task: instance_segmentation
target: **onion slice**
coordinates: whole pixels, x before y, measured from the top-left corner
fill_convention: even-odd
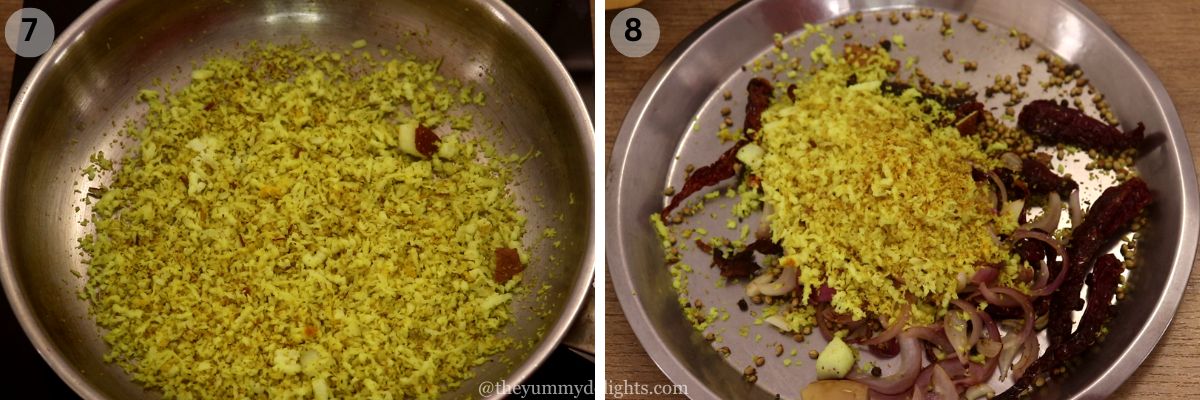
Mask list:
[[[1013,361],[1020,350],[1024,339],[1016,329],[1012,329],[1003,337],[1002,349],[998,358],[998,365],[1000,372],[1000,379],[1003,380],[1007,379],[1008,372],[1013,367]]]
[[[928,342],[948,354],[954,350],[949,341],[943,333],[943,326],[933,326],[913,327],[906,330],[906,333],[911,335],[916,338]]]
[[[980,312],[978,315],[984,325],[984,329],[977,347],[980,353],[990,360],[995,358],[999,353],[1002,347],[1001,336],[998,328],[992,319],[990,315],[985,312]]]
[[[782,316],[778,315],[773,315],[767,318],[763,321],[773,326],[781,332],[790,332],[791,330],[786,320]]]
[[[950,378],[946,371],[938,364],[933,365],[932,381],[934,389],[933,393],[941,399],[955,399],[959,398],[959,393],[956,386]]]
[[[899,394],[911,389],[914,382],[920,373],[923,360],[924,346],[919,339],[905,331],[899,335],[899,342],[901,350],[901,356],[900,370],[891,375],[883,377],[875,377],[868,373],[855,369],[846,378],[869,386],[872,390],[884,394]]]
[[[952,362],[947,362],[945,361],[934,363],[922,369],[916,380],[912,389],[911,400],[924,400],[937,399],[941,400],[958,399],[958,391],[956,383],[952,380],[951,375],[958,375],[967,373],[963,367]],[[929,391],[932,385],[932,392]]]
[[[967,400],[974,400],[982,398],[985,399],[989,399],[995,396],[995,391],[991,386],[985,383],[981,383],[970,387],[965,391],[964,396]]]
[[[971,329],[968,340],[967,351],[978,343],[983,331],[984,327],[979,310],[974,306],[962,300],[955,299],[951,301],[951,303],[966,312],[971,324]]]
[[[767,272],[751,280],[745,287],[745,295],[748,297],[753,297],[762,294],[762,288],[772,282],[776,278],[768,272]]]
[[[1068,204],[1070,219],[1073,227],[1079,226],[1083,221],[1083,214],[1080,203],[1080,190],[1078,189],[1072,191],[1068,197]]]
[[[1024,375],[1027,368],[1038,358],[1040,347],[1039,342],[1033,338],[1027,338],[1023,344],[1023,349],[1021,352],[1021,359],[1012,369],[1014,377],[1019,378]]]
[[[1020,331],[1011,331],[1004,337],[1000,357],[1001,379],[1005,379],[1009,368],[1017,353],[1023,349],[1023,345],[1026,341],[1033,340],[1035,314],[1031,301],[1028,297],[1012,289],[999,287],[990,290],[985,283],[979,287],[980,294],[990,303],[1005,307],[1020,306],[1024,312],[1023,327]]]
[[[757,227],[755,231],[755,239],[769,239],[771,235],[771,231],[770,224],[773,213],[773,206],[769,203],[765,203],[763,207],[763,211]]]
[[[1007,168],[1015,172],[1021,172],[1023,164],[1023,160],[1016,154],[1011,152],[1006,152],[1001,155],[1000,158],[1004,163]]]
[[[884,331],[877,335],[863,342],[863,344],[870,346],[884,343],[890,341],[902,332],[910,316],[910,306],[901,306],[901,314],[895,318],[895,322]],[[887,323],[886,320],[881,322]]]
[[[1033,333],[1034,321],[1036,317],[1030,298],[1010,288],[997,287],[989,290],[998,301],[993,301],[989,298],[989,302],[1004,306],[1003,299],[996,295],[1000,295],[1010,299],[1010,304],[1013,303],[1020,306],[1024,312],[1024,326],[1021,332],[1021,336],[1025,338],[1032,337]],[[981,293],[985,293],[983,297],[988,298],[987,294],[981,290]],[[981,285],[981,289],[985,289],[987,285]]]
[[[997,200],[997,205],[996,207],[998,213],[1004,205],[1008,203],[1008,198],[1006,186],[998,175],[992,171],[988,171],[987,175],[989,179],[996,188]]]
[[[869,400],[911,400],[911,390],[899,393],[900,394],[886,394],[878,392],[873,390],[869,390],[868,395]]]
[[[990,283],[994,281],[999,275],[999,271],[996,267],[986,266],[977,270],[971,279],[971,282],[977,284],[986,283]]]
[[[1024,224],[1019,228],[1027,230],[1039,230],[1046,233],[1054,233],[1057,229],[1060,220],[1063,203],[1059,194],[1052,191],[1047,195],[1048,199],[1047,204],[1042,207],[1043,213],[1035,220]]]
[[[1070,264],[1069,255],[1066,251],[1062,242],[1052,237],[1047,233],[1034,230],[1017,230],[1012,234],[1010,238],[1013,244],[1022,239],[1028,239],[1040,241],[1050,246],[1055,252],[1061,260],[1058,262],[1060,266],[1059,272],[1052,282],[1041,285],[1036,285],[1032,288],[1033,292],[1031,293],[1033,297],[1047,296],[1053,293],[1065,280]],[[1047,278],[1039,277],[1037,282],[1043,282]]]
[[[778,277],[773,281],[766,284],[759,284],[758,289],[763,295],[772,296],[781,296],[794,291],[797,285],[797,275],[796,268],[787,268],[785,267]]]
[[[943,319],[944,328],[943,329],[947,338],[951,344],[955,354],[960,362],[964,364],[967,363],[967,353],[972,345],[969,341],[967,319],[962,318],[956,310],[949,310]]]
[[[1023,216],[1025,201],[1024,199],[1018,199],[1004,203],[999,213],[1000,217],[1007,215],[1016,218],[1019,223]]]
[[[1039,259],[1041,260],[1037,260],[1038,272],[1035,283],[1033,288],[1040,288],[1045,287],[1049,279],[1050,273],[1048,263],[1043,259]]]
[[[929,397],[929,388],[933,372],[933,364],[922,369],[914,383],[912,390],[911,400],[927,400]]]

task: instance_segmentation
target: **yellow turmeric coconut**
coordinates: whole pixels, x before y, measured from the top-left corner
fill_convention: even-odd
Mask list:
[[[865,49],[843,57],[834,57],[825,45],[813,54],[826,65],[792,90],[795,101],[784,95],[762,114],[761,160],[746,163],[761,180],[764,202],[771,206],[770,234],[784,248],[779,263],[786,268],[796,268],[804,298],[823,284],[836,290],[831,302],[837,312],[861,319],[868,315],[896,316],[912,305],[912,325],[931,324],[957,295],[957,276],[973,274],[979,264],[1005,262],[1007,252],[993,238],[999,219],[993,212],[990,192],[971,180],[971,166],[992,164],[974,139],[964,137],[950,124],[955,114],[910,87],[899,95],[885,95],[882,90],[894,61],[880,48]]]
[[[146,90],[139,96],[150,106],[144,126],[125,129],[138,144],[129,156],[117,162],[112,182],[94,205],[94,232],[79,243],[90,259],[85,296],[112,349],[107,359],[122,366],[138,381],[170,398],[429,398],[451,389],[494,354],[514,344],[498,334],[514,318],[508,304],[521,278],[495,280],[496,264],[506,262],[505,279],[516,274],[513,263],[529,261],[521,245],[526,225],[506,188],[521,158],[500,154],[482,138],[466,139],[460,134],[472,129],[472,119],[459,109],[484,101],[480,93],[438,74],[438,65],[406,59],[374,60],[366,50],[325,51],[305,45],[253,45],[240,56],[212,58],[191,73],[191,82],[175,93]]]
[[[1019,266],[995,237],[1017,228],[1014,217],[995,214],[993,193],[973,180],[972,168],[993,168],[998,162],[981,148],[978,140],[961,135],[954,126],[956,115],[932,97],[893,81],[898,65],[883,49],[852,45],[845,54],[835,55],[828,42],[810,53],[814,63],[821,65],[794,82],[778,81],[770,89],[774,99],[761,114],[761,131],[750,133],[735,155],[752,177],[737,184],[738,201],[730,210],[741,219],[760,209],[765,222],[756,235],[780,247],[778,254],[766,257],[766,270],[747,284],[747,297],[785,296],[794,290],[798,299],[811,299],[818,290],[833,294],[827,301],[835,313],[857,320],[880,320],[887,326],[905,317],[904,326],[926,326],[942,318],[965,278],[970,278],[981,265],[1001,265],[999,284],[1024,290],[1028,285],[1014,281]],[[770,324],[786,332],[810,331],[817,323],[817,310],[811,301],[791,306],[767,305],[756,321]],[[673,243],[682,243],[657,213],[650,218],[667,251],[669,264],[680,259]],[[684,263],[673,263],[672,270],[682,305],[687,297]],[[707,245],[731,258],[733,249],[747,241],[747,225],[733,247],[711,238]],[[701,331],[713,320],[685,307],[689,320]]]

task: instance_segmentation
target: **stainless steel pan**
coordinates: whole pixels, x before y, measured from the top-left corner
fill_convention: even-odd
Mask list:
[[[589,293],[595,258],[593,227],[593,130],[583,103],[558,59],[521,17],[499,1],[471,0],[413,1],[203,1],[109,0],[95,5],[65,30],[30,75],[11,108],[0,145],[0,269],[6,293],[25,332],[53,369],[78,393],[88,399],[158,397],[135,383],[118,367],[101,360],[107,349],[85,303],[75,296],[85,281],[72,274],[87,275],[75,242],[85,232],[78,222],[89,210],[74,211],[83,192],[107,182],[91,182],[79,174],[89,155],[101,149],[112,158],[124,152],[111,143],[122,122],[145,111],[133,103],[136,92],[157,77],[169,82],[206,55],[250,41],[296,43],[304,36],[319,45],[345,47],[358,38],[389,47],[399,43],[421,58],[442,60],[440,73],[480,85],[489,100],[481,118],[503,130],[500,146],[522,152],[535,148],[543,154],[526,164],[513,189],[529,221],[528,246],[543,228],[553,227],[562,235],[563,250],[541,245],[532,248],[536,263],[527,269],[526,284],[553,287],[544,297],[525,296],[512,304],[520,323],[510,324],[504,334],[535,346],[517,346],[502,355],[514,363],[492,362],[475,368],[476,376],[446,397],[475,397],[479,382],[505,380],[511,386],[525,379],[560,341]],[[534,204],[534,197],[544,198],[545,208]],[[406,40],[409,31],[419,34]],[[560,263],[549,263],[552,254]]]
[[[765,326],[753,326],[744,338],[735,327],[749,325],[754,318],[737,310],[736,301],[744,297],[741,284],[717,288],[704,254],[684,253],[684,259],[698,271],[690,275],[691,297],[731,311],[721,345],[731,347],[732,355],[725,360],[683,318],[660,247],[647,217],[664,206],[663,187],[682,187],[683,166],[711,163],[728,144],[720,144],[714,136],[722,106],[744,109],[746,81],[754,74],[740,68],[772,47],[772,34],[800,31],[805,23],[817,23],[862,11],[927,7],[982,19],[990,25],[990,34],[978,34],[971,25],[954,23],[957,33],[948,39],[937,34],[941,16],[924,23],[879,24],[868,12],[865,22],[832,32],[840,42],[844,31],[853,31],[857,42],[903,33],[908,47],[892,53],[919,56],[925,72],[939,82],[944,78],[969,81],[978,89],[990,83],[996,73],[1013,74],[1022,63],[1032,65],[1031,97],[1040,98],[1034,83],[1045,79],[1044,67],[1034,64],[1036,52],[1045,49],[1082,66],[1092,82],[1104,93],[1122,123],[1144,121],[1151,136],[1136,166],[1157,196],[1140,250],[1141,267],[1129,275],[1131,289],[1120,305],[1107,339],[1065,379],[1038,390],[1036,399],[1099,398],[1111,394],[1149,354],[1167,327],[1179,303],[1195,256],[1199,218],[1195,170],[1180,120],[1166,92],[1146,63],[1095,15],[1075,0],[960,1],[942,0],[895,1],[877,0],[767,0],[739,3],[698,30],[674,50],[646,84],[624,120],[609,166],[607,213],[607,261],[621,306],[643,347],[670,379],[687,387],[692,398],[796,398],[805,383],[815,379],[815,371],[806,351],[825,345],[817,334],[801,345]],[[1112,179],[1089,179],[1083,167],[1087,160],[1067,166],[1077,179],[1085,179],[1083,198],[1094,198]],[[717,211],[715,222],[698,214],[692,223],[729,238],[719,200],[712,200],[705,212]],[[799,350],[801,366],[784,367],[769,348],[776,342]],[[747,384],[740,374],[753,355],[765,355],[769,365],[758,368],[758,384]],[[941,61],[941,52],[949,47],[959,58],[979,61],[979,71],[966,75],[960,65]],[[1034,47],[1021,52],[1007,34],[1010,27],[1028,33],[1036,42]],[[734,102],[725,102],[721,94],[727,90],[735,93]],[[997,95],[988,106],[1002,102]]]

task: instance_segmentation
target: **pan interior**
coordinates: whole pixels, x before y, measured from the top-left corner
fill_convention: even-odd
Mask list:
[[[502,331],[519,344],[473,370],[477,376],[446,395],[456,398],[477,396],[478,382],[519,379],[552,347],[575,313],[591,275],[591,132],[586,114],[566,75],[528,29],[512,11],[469,0],[376,2],[362,0],[331,3],[300,1],[225,2],[215,1],[189,2],[186,6],[160,1],[109,1],[96,6],[62,36],[19,95],[5,133],[2,203],[6,288],[36,346],[67,382],[87,398],[138,398],[159,396],[132,382],[118,366],[101,361],[108,349],[78,293],[86,280],[86,266],[76,244],[89,228],[79,224],[91,211],[81,200],[89,188],[106,186],[108,177],[89,179],[80,172],[92,154],[102,150],[109,159],[117,159],[128,151],[117,134],[126,119],[137,120],[146,110],[133,99],[156,78],[180,88],[194,65],[219,52],[236,55],[249,42],[292,44],[307,40],[320,47],[344,49],[360,38],[375,48],[402,48],[421,60],[441,60],[440,74],[474,85],[486,94],[487,102],[476,114],[476,131],[505,152],[521,154],[537,150],[541,154],[522,164],[510,189],[528,223],[524,244],[533,254],[523,282],[529,290],[511,303],[517,320]],[[547,227],[556,230],[559,247],[539,237]]]

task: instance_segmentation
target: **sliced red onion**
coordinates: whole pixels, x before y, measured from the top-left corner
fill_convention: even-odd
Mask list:
[[[896,357],[900,352],[898,341],[894,338],[893,339],[876,345],[869,345],[868,349],[870,353],[881,359],[890,359]]]
[[[1019,378],[1024,375],[1027,368],[1038,358],[1040,350],[1040,345],[1036,338],[1030,337],[1025,340],[1023,344],[1023,348],[1020,361],[1013,367],[1013,371],[1014,377]]]
[[[979,293],[989,304],[1004,307],[1016,307],[1020,305],[1017,300],[1000,296],[985,284],[982,284],[977,287]]]
[[[985,365],[972,362],[958,374],[950,374],[955,384],[960,386],[965,387],[987,381],[991,376],[995,369],[990,369]],[[948,372],[950,371],[946,366],[953,363],[941,364]]]
[[[971,304],[961,300],[956,299],[951,301],[951,303],[967,313],[968,316],[971,323],[971,329],[968,342],[968,350],[973,347],[978,343],[984,328],[982,320],[978,308]]]
[[[826,317],[827,310],[833,307],[827,303],[818,303],[814,317],[821,334],[826,341],[832,340],[833,336],[833,329],[829,326],[830,324]]]
[[[1000,271],[996,268],[989,266],[984,266],[976,271],[971,280],[971,282],[976,284],[987,283],[992,283],[999,275]]]
[[[922,327],[911,327],[905,331],[907,333],[918,339],[928,342],[941,349],[946,353],[953,352],[953,347],[945,335],[941,326],[924,326]]]
[[[1062,285],[1064,281],[1070,266],[1070,264],[1066,262],[1066,254],[1064,251],[1062,259],[1060,262],[1060,271],[1053,281],[1042,287],[1035,290],[1032,294],[1036,297],[1048,296],[1052,294]]]
[[[778,315],[773,315],[767,318],[763,321],[773,326],[777,329],[782,332],[788,332],[792,331],[787,322],[782,316]]]
[[[820,287],[816,291],[816,301],[820,303],[827,303],[831,301],[833,297],[836,293],[836,290],[830,287],[826,284],[822,283]]]
[[[907,391],[897,394],[886,394],[878,392],[873,390],[869,390],[868,395],[869,400],[911,400],[911,390]]]
[[[955,354],[960,362],[965,364],[967,361],[967,353],[972,345],[969,340],[967,320],[959,316],[959,313],[954,310],[948,311],[943,319],[944,326],[943,330],[952,347]]]
[[[985,327],[985,337],[981,339],[977,347],[980,353],[984,355],[986,361],[982,371],[976,375],[972,375],[972,379],[964,380],[960,383],[968,386],[987,382],[997,369],[999,362],[997,355],[1002,351],[1002,344],[998,327],[986,312],[980,312],[979,315]]]
[[[1008,197],[1006,187],[1000,177],[994,171],[988,171],[987,176],[996,188],[997,197],[996,210],[998,213],[1002,207],[1008,203]]]
[[[895,322],[892,324],[885,330],[879,334],[863,342],[866,345],[878,345],[890,341],[902,332],[910,316],[910,306],[901,306],[901,314],[895,318]],[[881,322],[887,323],[886,320]]]
[[[1023,164],[1023,160],[1016,154],[1011,152],[1006,152],[1000,156],[1001,161],[1004,161],[1005,167],[1015,172],[1021,172]]]
[[[897,394],[902,393],[912,388],[914,382],[920,373],[923,360],[924,347],[922,341],[904,331],[899,336],[899,342],[901,350],[901,363],[898,371],[891,375],[883,377],[876,377],[855,368],[846,378],[866,385],[875,391],[885,394]]]
[[[755,234],[755,239],[767,239],[771,237],[770,223],[773,212],[773,206],[769,203],[765,203],[763,209]]]
[[[1000,351],[1002,347],[1001,338],[998,328],[992,319],[990,315],[985,312],[978,313],[984,327],[979,343],[976,345],[979,352],[989,359],[993,359]]]
[[[1001,371],[1001,379],[1005,379],[1010,366],[1017,353],[1022,350],[1024,342],[1033,338],[1035,314],[1030,299],[1026,296],[1012,289],[999,287],[990,290],[986,284],[979,287],[981,295],[990,303],[1005,307],[1020,306],[1024,312],[1023,327],[1020,331],[1011,331],[1004,337],[1000,354],[999,366]]]
[[[943,400],[955,399],[959,399],[959,393],[956,386],[950,378],[946,371],[938,364],[934,364],[932,367],[933,371],[932,378],[932,382],[934,390],[933,393]]]
[[[929,365],[921,370],[921,371],[914,383],[912,390],[911,400],[927,400],[930,396],[929,392],[930,388],[930,384],[932,380],[933,368],[934,365]]]
[[[964,398],[968,400],[974,400],[982,398],[985,399],[989,399],[995,396],[995,392],[993,388],[986,383],[982,383],[969,387],[964,394]]]
[[[1037,260],[1038,272],[1035,283],[1033,288],[1039,288],[1045,287],[1049,279],[1050,272],[1048,265],[1045,260]]]
[[[1003,380],[1007,378],[1008,372],[1013,366],[1013,361],[1021,349],[1021,345],[1024,339],[1016,329],[1012,329],[1003,337],[1002,349],[998,358],[998,367],[1000,371],[1000,379]]]
[[[1005,203],[1000,211],[999,215],[1011,215],[1017,217],[1019,224],[1023,215],[1025,200],[1023,199],[1018,199]]]
[[[1078,189],[1072,191],[1068,197],[1068,206],[1070,218],[1073,227],[1079,226],[1083,220],[1083,213],[1080,204],[1080,190]]]
[[[1020,229],[1031,230],[1036,229],[1048,233],[1053,233],[1056,231],[1061,218],[1062,202],[1060,195],[1056,192],[1051,191],[1048,195],[1048,202],[1043,208],[1043,213],[1035,220],[1022,225]]]
[[[772,296],[781,296],[791,292],[797,287],[797,273],[796,268],[787,268],[785,267],[778,277],[773,281],[766,284],[759,284],[758,289],[763,295]]]
[[[1036,317],[1030,298],[1010,288],[997,287],[990,290],[995,294],[1005,296],[1016,302],[1024,310],[1024,326],[1021,333],[1022,338],[1030,338],[1033,334],[1034,321]]]
[[[751,280],[745,287],[745,293],[747,297],[753,297],[762,294],[761,288],[771,282],[776,278],[769,272],[764,272],[763,274]]]
[[[1069,254],[1066,252],[1062,242],[1052,237],[1048,233],[1031,230],[1016,230],[1010,237],[1013,244],[1022,239],[1028,239],[1040,241],[1050,246],[1055,252],[1059,258],[1060,270],[1058,274],[1052,282],[1039,286],[1035,285],[1032,289],[1032,296],[1035,297],[1047,296],[1054,292],[1064,281],[1070,265],[1069,258]],[[1044,278],[1037,278],[1040,281]]]
[[[954,382],[957,385],[964,387],[970,386],[982,382],[986,382],[991,376],[995,369],[989,370],[987,365],[972,362],[964,365],[953,359],[947,359],[935,363],[942,367]]]

